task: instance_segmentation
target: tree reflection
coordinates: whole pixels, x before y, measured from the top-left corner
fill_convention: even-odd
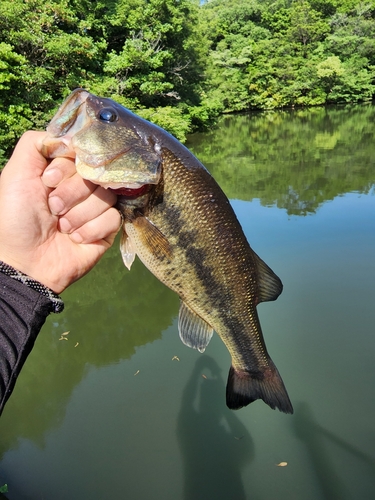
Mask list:
[[[211,357],[204,355],[198,359],[190,378],[183,392],[182,403],[178,418],[177,429],[178,439],[184,463],[184,500],[228,499],[245,500],[246,497],[241,477],[241,470],[247,462],[253,458],[253,443],[245,427],[236,416],[236,414],[225,407],[223,400],[223,390],[224,384],[219,367]]]
[[[368,193],[375,182],[375,130],[373,126],[375,115],[375,106],[368,105],[344,107],[322,107],[318,108],[268,112],[226,117],[219,126],[207,134],[196,134],[190,138],[188,145],[211,172],[228,197],[244,200],[260,199],[261,204],[265,206],[273,205],[287,210],[289,215],[304,215],[315,212],[321,204],[338,196],[353,191]]]
[[[17,382],[14,392],[6,406],[0,422],[0,456],[15,445],[21,437],[31,439],[40,446],[44,447],[44,436],[47,430],[58,426],[63,419],[67,403],[75,386],[80,383],[91,366],[100,367],[116,363],[133,355],[137,347],[161,338],[162,332],[171,324],[178,309],[178,297],[155,278],[140,262],[136,262],[130,272],[123,266],[117,243],[107,254],[102,261],[86,276],[66,291],[63,296],[66,305],[65,310],[61,315],[51,315],[42,330]],[[59,340],[64,332],[69,332],[65,340]]]

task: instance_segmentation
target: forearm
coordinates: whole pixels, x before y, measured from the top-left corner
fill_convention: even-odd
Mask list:
[[[32,349],[36,338],[49,313],[54,309],[50,298],[14,279],[0,272],[0,414],[13,389],[17,378],[27,357]]]

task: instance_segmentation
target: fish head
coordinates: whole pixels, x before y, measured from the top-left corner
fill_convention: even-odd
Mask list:
[[[52,158],[59,156],[75,158],[77,171],[83,178],[101,186],[115,190],[119,195],[140,191],[146,186],[159,183],[161,173],[161,149],[147,122],[111,99],[98,97],[82,89],[76,89],[63,103],[47,128],[48,136],[44,143],[44,152],[47,157]]]

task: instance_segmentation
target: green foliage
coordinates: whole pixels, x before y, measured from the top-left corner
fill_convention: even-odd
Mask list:
[[[283,0],[247,3],[242,0],[211,0],[203,6],[202,11],[210,28],[208,35],[212,40],[205,83],[208,88],[208,96],[212,95],[221,102],[226,111],[237,111],[249,109],[271,109],[285,107],[322,105],[328,103],[355,102],[371,99],[375,93],[374,64],[375,50],[375,2],[364,3],[353,0],[332,0],[328,2],[317,0]],[[232,24],[223,22],[223,17],[232,20]]]
[[[268,109],[370,100],[375,93],[375,0],[209,0],[201,4],[200,0],[102,0],[93,3],[86,0],[3,0],[0,4],[0,165],[5,161],[18,137],[28,128],[44,128],[58,106],[70,91],[80,86],[100,95],[111,97],[132,110],[156,122],[182,140],[191,132],[212,125],[221,113],[254,109]]]
[[[57,107],[70,91],[80,86],[102,95],[114,97],[133,110],[149,110],[149,116],[156,109],[161,122],[183,140],[192,123],[186,107],[196,108],[199,104],[201,89],[199,83],[203,57],[200,47],[204,47],[198,28],[198,3],[193,0],[110,0],[92,3],[85,0],[44,1],[40,0],[8,0],[0,3],[0,136],[1,144],[0,153],[6,158],[18,137],[28,128],[44,128]]]
[[[329,26],[327,22],[321,18],[320,14],[312,8],[307,0],[300,0],[293,3],[290,9],[290,26],[287,31],[287,36],[292,41],[303,45],[303,52],[306,57],[307,54],[306,46],[323,39],[329,32]]]
[[[176,107],[167,106],[163,107],[144,109],[139,111],[138,114],[144,118],[167,130],[180,140],[185,141],[188,132],[190,128],[190,118],[187,114],[183,114],[183,109]]]
[[[32,125],[30,118],[32,113],[29,104],[22,99],[23,75],[27,70],[25,57],[16,53],[11,45],[1,42],[0,45],[0,142],[0,163],[5,162],[8,145],[13,144],[17,137],[25,130]]]

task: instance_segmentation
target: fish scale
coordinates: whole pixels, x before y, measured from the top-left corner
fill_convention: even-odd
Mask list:
[[[266,348],[256,308],[260,302],[276,299],[282,290],[282,282],[251,248],[227,198],[212,176],[190,151],[164,130],[137,116],[111,99],[100,98],[78,88],[63,104],[48,128],[51,153],[65,150],[68,140],[63,138],[68,134],[73,137],[71,145],[77,156],[77,170],[84,178],[99,183],[129,194],[135,186],[134,196],[119,195],[117,206],[124,216],[124,232],[120,246],[125,264],[129,269],[136,254],[147,268],[163,283],[178,294],[181,300],[178,325],[180,337],[185,344],[202,352],[206,349],[214,331],[220,336],[232,358],[226,390],[226,400],[229,408],[238,409],[258,399],[263,399],[271,408],[292,414],[293,409],[281,377]],[[59,123],[64,123],[64,128],[59,135]],[[59,150],[58,141],[64,142],[64,148]],[[100,165],[94,159],[96,153],[100,159]],[[111,171],[116,171],[116,178],[111,176]],[[116,169],[110,166],[115,161]]]

